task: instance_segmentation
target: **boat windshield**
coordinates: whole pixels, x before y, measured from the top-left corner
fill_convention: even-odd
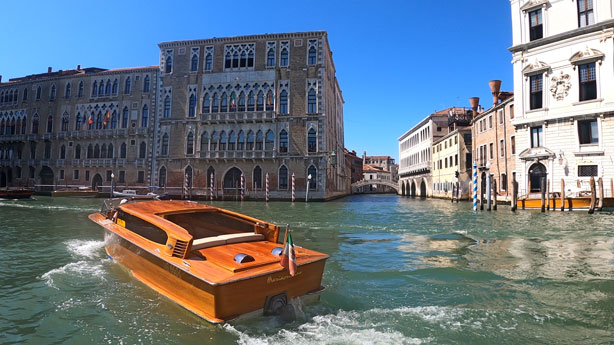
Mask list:
[[[196,239],[236,233],[254,232],[255,226],[254,222],[231,215],[216,211],[202,211],[198,212],[193,212],[173,214],[166,215],[165,218],[170,221],[185,229]]]

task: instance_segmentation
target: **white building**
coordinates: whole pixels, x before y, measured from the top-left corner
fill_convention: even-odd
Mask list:
[[[511,0],[513,35],[513,46],[509,49],[513,53],[514,89],[516,116],[513,121],[516,131],[517,156],[516,161],[516,176],[519,183],[519,192],[538,191],[541,177],[547,176],[551,191],[560,191],[561,179],[565,180],[566,185],[575,187],[578,182],[585,188],[591,176],[609,181],[614,175],[614,33],[614,0]]]
[[[427,197],[432,195],[432,158],[431,149],[433,142],[444,136],[448,133],[447,125],[449,108],[432,114],[428,116],[408,131],[398,138],[399,146],[399,191],[400,195]]]

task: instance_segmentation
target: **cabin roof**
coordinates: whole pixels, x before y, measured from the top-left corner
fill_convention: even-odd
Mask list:
[[[161,213],[167,214],[175,212],[181,212],[197,210],[217,210],[217,208],[193,202],[185,201],[149,201],[147,202],[137,202],[122,204],[121,209],[130,213],[136,216],[144,216],[153,215]]]

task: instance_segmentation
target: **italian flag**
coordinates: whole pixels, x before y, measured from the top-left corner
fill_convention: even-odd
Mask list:
[[[290,234],[288,230],[286,230],[287,236],[282,254],[281,255],[281,262],[280,262],[283,267],[287,268],[291,276],[295,276],[297,268],[296,256],[293,242]]]
[[[234,108],[235,106],[236,101],[235,94],[233,91],[231,94],[231,108]]]

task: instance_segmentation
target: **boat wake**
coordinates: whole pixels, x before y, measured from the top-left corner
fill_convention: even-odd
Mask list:
[[[89,208],[83,207],[65,206],[41,205],[37,203],[21,203],[21,201],[25,201],[25,199],[15,200],[0,199],[0,206],[5,207],[9,207],[31,209],[48,210],[65,211],[88,212],[95,212],[100,210],[97,208]]]
[[[55,268],[41,275],[41,279],[45,280],[46,285],[59,290],[63,284],[70,284],[70,280],[76,276],[84,278],[90,277],[99,280],[105,280],[105,272],[104,263],[108,260],[101,250],[104,246],[104,241],[86,240],[70,240],[65,243],[68,251],[74,258],[80,260],[75,262],[71,262],[59,268]]]

